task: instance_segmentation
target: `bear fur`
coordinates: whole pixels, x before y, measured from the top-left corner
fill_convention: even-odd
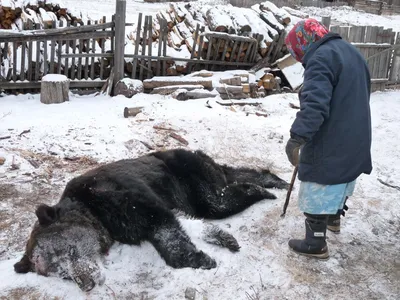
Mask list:
[[[97,284],[102,284],[105,279],[102,269],[101,259],[115,241],[138,246],[143,241],[149,241],[155,248],[168,265],[174,268],[183,268],[187,267],[209,269],[216,267],[216,261],[202,251],[197,249],[181,226],[176,216],[177,211],[196,218],[219,219],[234,215],[263,199],[276,199],[276,196],[267,191],[267,188],[288,189],[288,183],[267,170],[256,170],[248,168],[235,168],[225,165],[218,164],[210,157],[201,151],[193,152],[181,149],[154,152],[135,159],[125,159],[103,165],[87,172],[69,181],[58,203],[53,206],[42,204],[36,208],[37,219],[27,243],[24,257],[13,266],[17,273],[35,272],[45,276],[54,276],[75,281],[83,291],[89,291]],[[234,237],[212,225],[207,237],[209,242],[237,251],[240,247]]]

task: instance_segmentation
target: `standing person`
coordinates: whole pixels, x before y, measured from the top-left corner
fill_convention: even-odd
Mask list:
[[[370,174],[372,170],[371,153],[371,138],[370,93],[371,85],[369,70],[365,60],[358,50],[339,35],[328,31],[324,26],[314,19],[306,19],[298,22],[288,34],[285,41],[288,49],[293,57],[305,68],[303,86],[299,94],[300,108],[290,130],[290,137],[286,146],[286,153],[291,164],[298,167],[298,176],[300,183],[298,206],[305,216],[305,239],[289,239],[289,248],[299,254],[320,258],[329,258],[329,253],[326,241],[326,228],[338,232],[340,228],[340,215],[345,207],[346,198],[352,195],[356,180],[362,173]]]

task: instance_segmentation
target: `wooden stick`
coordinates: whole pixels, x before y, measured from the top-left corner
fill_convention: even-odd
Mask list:
[[[288,190],[286,198],[284,205],[283,212],[280,216],[283,217],[285,216],[286,212],[289,202],[291,194],[298,171],[298,166],[297,164],[293,172],[290,184]]]
[[[387,183],[382,180],[378,178],[378,181],[382,184],[389,187],[396,189],[400,191],[400,187],[398,186],[392,185],[388,183]]]
[[[172,133],[171,131],[170,136],[186,146],[189,144],[188,141],[179,135],[173,132]]]

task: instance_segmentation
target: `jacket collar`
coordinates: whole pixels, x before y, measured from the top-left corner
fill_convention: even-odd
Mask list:
[[[321,45],[330,40],[335,39],[342,39],[342,38],[339,34],[332,32],[330,32],[327,34],[322,38],[311,45],[311,46],[305,54],[303,58],[303,62],[302,63],[303,67],[305,67],[307,63],[308,60],[312,57],[315,52]]]

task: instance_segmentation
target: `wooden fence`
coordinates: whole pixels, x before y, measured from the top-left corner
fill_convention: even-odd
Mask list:
[[[38,24],[28,24],[28,29],[20,32],[3,30],[0,34],[0,45],[3,51],[0,55],[0,64],[4,78],[0,82],[0,88],[13,90],[39,88],[41,77],[49,73],[63,74],[71,79],[71,88],[91,88],[104,87],[107,82],[115,83],[124,77],[136,78],[141,80],[155,76],[171,75],[171,62],[180,62],[187,65],[186,73],[201,69],[215,70],[249,68],[255,64],[259,42],[263,39],[261,35],[245,36],[237,36],[207,31],[198,25],[190,45],[192,49],[190,57],[170,57],[167,52],[167,23],[160,24],[160,36],[155,43],[151,37],[152,27],[152,16],[139,15],[135,43],[128,52],[125,37],[125,29],[126,25],[125,18],[126,1],[117,1],[116,13],[111,21],[104,18],[99,22],[89,23],[85,25],[54,23],[51,29],[33,30]],[[387,84],[400,84],[400,35],[382,27],[360,26],[330,26],[331,30],[339,33],[342,37],[355,45],[367,60],[371,73],[374,90],[383,90]],[[141,35],[142,22],[144,31]],[[209,43],[202,43],[206,38]]]
[[[166,20],[161,20],[160,27],[160,34],[155,49],[153,46],[154,41],[150,36],[152,32],[152,16],[144,16],[144,28],[142,44],[140,44],[141,28],[143,16],[140,12],[138,19],[136,36],[133,55],[125,52],[124,57],[128,62],[124,71],[132,78],[136,78],[140,80],[157,76],[175,75],[176,68],[184,68],[186,72],[178,71],[178,73],[189,73],[193,71],[202,69],[211,70],[222,70],[242,68],[249,68],[255,64],[258,46],[263,37],[262,35],[256,34],[251,37],[231,35],[225,33],[209,32],[205,32],[205,27],[197,25],[192,42],[187,45],[190,50],[191,54],[190,58],[172,57],[167,55],[167,47],[168,29]],[[157,53],[151,52],[157,48]],[[207,38],[207,43],[203,42]],[[173,67],[170,66],[174,63]]]
[[[40,28],[39,24],[27,23],[28,30],[19,32],[3,30],[0,36],[0,45],[4,52],[0,54],[0,64],[4,66],[3,79],[0,83],[2,89],[32,89],[40,87],[40,81],[43,76],[49,73],[63,74],[71,79],[71,87],[83,88],[88,87],[101,87],[109,76],[113,64],[114,40],[114,22],[107,22],[104,16],[101,25],[97,22],[83,26],[72,24],[53,23],[52,29],[38,30],[32,28]]]
[[[392,29],[384,29],[383,27],[373,26],[330,26],[330,31],[339,33],[342,37],[344,39],[352,43],[362,54],[366,58],[370,71],[372,80],[372,90],[383,90],[390,81],[390,72],[399,72],[400,70],[396,70],[392,68],[392,57],[394,49],[394,45],[396,34]]]

